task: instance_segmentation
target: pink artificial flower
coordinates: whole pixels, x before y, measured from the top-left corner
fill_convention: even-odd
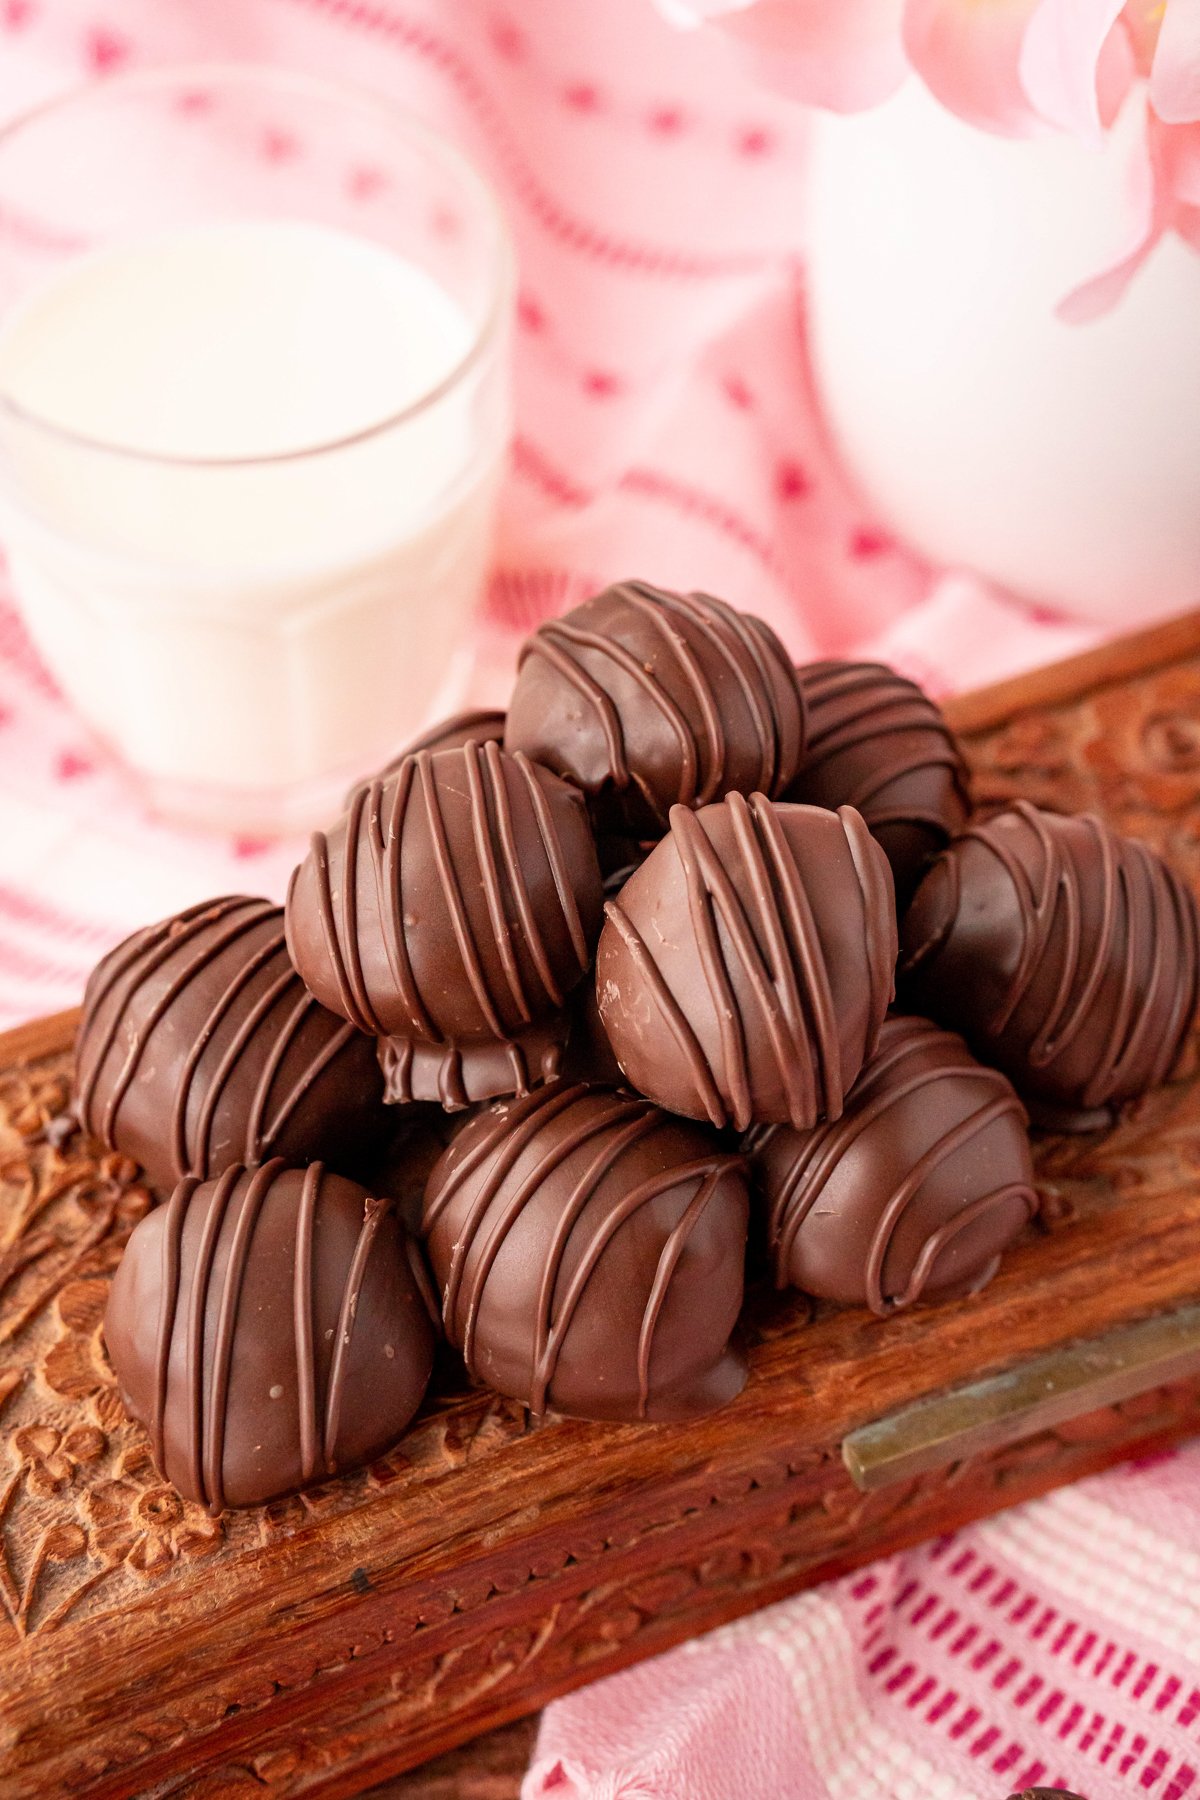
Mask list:
[[[1161,20],[1150,75],[1150,100],[1157,117],[1167,125],[1189,124],[1200,120],[1200,0],[1170,0],[1163,10],[1160,6]]]
[[[1137,73],[1132,48],[1118,21],[1123,10],[1123,0],[1041,0],[1030,9],[1027,24],[1017,51],[1016,70],[1019,85],[1035,115],[1060,129],[1098,142],[1129,91]]]
[[[1084,323],[1112,309],[1157,243],[1169,232],[1175,232],[1200,253],[1200,120],[1180,126],[1165,125],[1148,105],[1145,135],[1140,156],[1130,171],[1130,241],[1115,263],[1079,286],[1059,304],[1058,313],[1067,323]]]
[[[1010,136],[1060,129],[1099,144],[1139,79],[1147,87],[1146,134],[1138,160],[1129,173],[1129,242],[1115,263],[1069,295],[1060,309],[1064,318],[1087,319],[1111,306],[1164,232],[1174,231],[1200,251],[1200,0],[656,0],[661,10],[677,23],[717,25],[770,84],[809,104],[837,111],[859,110],[888,98],[911,68],[941,103],[972,125]]]
[[[903,40],[910,64],[938,100],[967,122],[1004,135],[1023,135],[1037,128],[1039,121],[1020,80],[1021,49],[1032,15],[1037,11],[1039,0],[938,0],[907,0],[904,10]]]

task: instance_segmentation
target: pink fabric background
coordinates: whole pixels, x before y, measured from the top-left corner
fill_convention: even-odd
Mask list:
[[[490,176],[508,209],[519,252],[518,429],[494,577],[479,637],[472,698],[501,699],[519,635],[590,587],[624,574],[711,589],[770,618],[798,657],[866,651],[889,658],[942,694],[1084,647],[1088,631],[989,590],[963,572],[930,570],[896,544],[841,481],[819,430],[804,349],[803,114],[738,73],[718,40],[671,33],[646,0],[0,0],[0,118],[77,80],[128,65],[196,58],[264,59],[342,76],[388,92],[457,138]],[[550,1708],[525,1793],[559,1800],[770,1796],[980,1800],[1024,1781],[1066,1779],[1094,1800],[1145,1791],[1176,1800],[1193,1785],[1200,1729],[1200,1452],[1082,1486],[755,1618]],[[0,584],[0,1024],[74,1003],[97,954],[132,928],[207,894],[239,890],[280,896],[297,847],[183,832],[146,819],[112,763],[61,703]],[[305,157],[305,144],[267,136],[263,156]],[[346,167],[351,190],[371,173]]]

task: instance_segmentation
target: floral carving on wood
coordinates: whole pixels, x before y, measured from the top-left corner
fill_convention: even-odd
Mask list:
[[[135,1164],[120,1156],[91,1157],[66,1113],[69,1080],[62,1059],[9,1073],[0,1080],[0,1353],[8,1366],[0,1365],[0,1625],[21,1636],[52,1630],[116,1577],[146,1580],[177,1558],[211,1553],[224,1538],[224,1526],[185,1504],[156,1476],[141,1435],[126,1420],[100,1338],[108,1280],[130,1230],[152,1203]]]
[[[1097,811],[1118,829],[1151,842],[1200,888],[1200,662],[1190,662],[1153,671],[1136,682],[1101,687],[1081,699],[1023,713],[970,739],[967,746],[980,802],[1000,802],[1019,795],[1058,812]]]
[[[214,1520],[157,1477],[143,1433],[125,1417],[101,1338],[108,1281],[130,1231],[152,1202],[135,1165],[125,1157],[93,1154],[69,1117],[69,1060],[62,1054],[0,1076],[0,1630],[23,1636],[56,1628],[81,1608],[110,1607],[225,1547],[238,1551],[284,1538],[332,1513],[352,1510],[368,1492],[386,1492],[406,1477],[413,1438],[359,1474],[263,1508]],[[415,1430],[422,1454],[451,1469],[498,1451],[529,1428],[525,1408],[507,1399],[449,1391],[431,1405]]]

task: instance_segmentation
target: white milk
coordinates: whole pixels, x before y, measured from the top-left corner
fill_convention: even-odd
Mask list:
[[[319,820],[343,782],[395,748],[428,714],[479,592],[488,553],[495,489],[507,434],[506,372],[482,355],[460,371],[477,333],[458,303],[418,266],[365,239],[308,223],[257,221],[197,225],[108,249],[72,265],[25,303],[0,336],[0,392],[38,423],[26,423],[11,405],[0,418],[2,524],[17,591],[42,654],[80,711],[116,747],[168,809],[246,830],[282,830]],[[375,429],[445,382],[448,391],[387,429]]]

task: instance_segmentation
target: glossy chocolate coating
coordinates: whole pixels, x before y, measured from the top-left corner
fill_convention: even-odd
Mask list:
[[[801,1133],[788,1126],[756,1126],[744,1140],[757,1185],[767,1204],[769,1249],[777,1287],[792,1286],[839,1303],[866,1304],[880,1316],[924,1298],[978,1291],[996,1273],[1001,1253],[1037,1208],[1024,1109],[1005,1076],[976,1062],[961,1039],[920,1018],[891,1017],[884,1024],[876,1050],[851,1091],[841,1120]]]
[[[856,808],[887,855],[892,868],[899,910],[904,910],[927,863],[967,821],[971,808],[968,772],[956,740],[938,708],[917,685],[882,664],[827,661],[800,668],[797,673],[806,704],[808,732],[805,763],[785,798],[831,808],[846,804]]]
[[[752,1122],[789,1122],[801,1129],[840,1115],[846,1094],[872,1050],[892,995],[896,939],[893,887],[887,860],[854,809],[826,810],[734,796],[697,812],[674,808],[669,832],[607,908],[597,958],[599,1012],[621,1069],[634,1088],[673,1112],[744,1130]]]
[[[978,1057],[1006,1072],[1038,1121],[1081,1129],[1109,1122],[1111,1109],[1167,1079],[1197,1011],[1199,931],[1195,900],[1182,879],[1142,842],[1120,837],[1096,816],[1060,817],[1020,801],[973,825],[938,859],[919,887],[903,924],[901,967],[903,1002],[962,1033]]]
[[[276,1160],[249,1171],[235,1166],[213,1182],[181,1182],[168,1202],[137,1224],[115,1276],[105,1316],[105,1338],[126,1409],[148,1430],[156,1465],[181,1493],[213,1510],[259,1503],[373,1460],[401,1436],[423,1396],[432,1366],[434,1336],[417,1252],[390,1205],[315,1163],[301,1171]]]
[[[526,1089],[553,1072],[567,1025],[561,1013],[569,993],[588,969],[600,922],[600,875],[586,810],[580,793],[521,755],[508,755],[494,742],[408,756],[393,776],[357,789],[346,815],[330,833],[314,835],[309,853],[294,875],[287,902],[288,942],[298,969],[320,1001],[365,1031],[390,1041],[383,1047],[389,1098],[435,1100],[450,1107]]]
[[[406,746],[378,772],[376,779],[385,779],[394,773],[406,758],[423,750],[434,752],[445,749],[459,748],[470,742],[485,743],[489,741],[503,743],[506,713],[493,709],[475,709],[455,713],[423,733]],[[345,804],[349,808],[359,787],[370,783],[358,782],[347,792]]]
[[[733,790],[780,795],[796,774],[804,751],[804,715],[795,673],[777,637],[765,623],[704,594],[673,594],[637,581],[608,588],[560,618],[546,622],[524,643],[504,741],[572,781],[589,795],[600,834],[657,837],[666,830],[672,805],[702,806]]]
[[[296,1162],[319,1157],[354,1173],[382,1142],[387,1120],[373,1042],[312,999],[291,963],[284,942],[283,910],[259,898],[228,897],[201,904],[134,934],[100,961],[88,982],[76,1047],[76,1106],[80,1122],[92,1135],[142,1164],[152,1188],[168,1192],[184,1175],[215,1176],[231,1164],[283,1155]]]
[[[562,1084],[482,1111],[461,1129],[430,1177],[424,1215],[427,1248],[442,1296],[445,1330],[476,1378],[542,1412],[549,1407],[581,1417],[622,1420],[687,1418],[713,1410],[739,1392],[746,1376],[742,1359],[728,1344],[741,1305],[748,1201],[743,1162],[721,1151],[707,1132],[663,1113],[639,1098],[602,1088]]]

